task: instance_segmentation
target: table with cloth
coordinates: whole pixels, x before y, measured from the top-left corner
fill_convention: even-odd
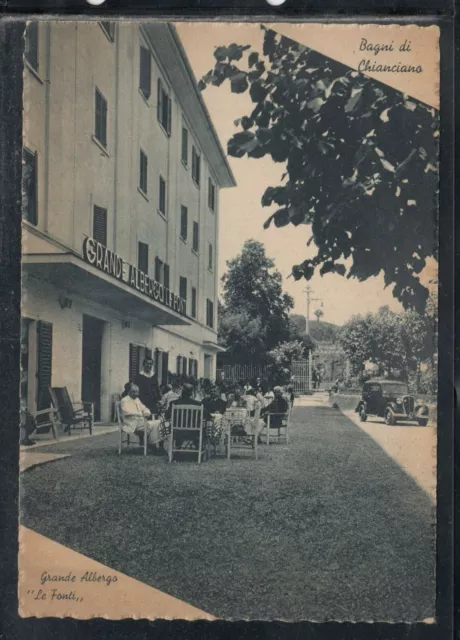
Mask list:
[[[232,408],[227,410],[224,414],[215,413],[211,414],[212,420],[207,422],[207,432],[211,443],[215,446],[219,445],[220,451],[224,445],[226,437],[258,437],[265,426],[264,421],[257,416],[251,417],[246,409],[242,408]]]

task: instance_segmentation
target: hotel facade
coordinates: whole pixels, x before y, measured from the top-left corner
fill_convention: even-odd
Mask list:
[[[95,420],[111,420],[114,396],[139,372],[144,356],[152,354],[160,383],[166,383],[169,373],[215,379],[217,346],[218,240],[219,190],[236,184],[197,86],[181,42],[172,24],[61,21],[31,22],[26,30],[24,82],[22,356],[21,400],[31,412],[48,405],[48,386],[66,386],[74,399],[95,402]]]

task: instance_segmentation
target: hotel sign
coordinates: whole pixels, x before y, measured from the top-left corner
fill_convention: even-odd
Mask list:
[[[124,283],[153,300],[173,310],[182,315],[186,316],[186,301],[159,282],[150,277],[106,247],[91,237],[85,237],[83,244],[83,256],[85,261],[105,273]]]

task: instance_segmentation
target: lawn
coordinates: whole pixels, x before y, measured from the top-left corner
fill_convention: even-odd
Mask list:
[[[339,412],[322,406],[296,408],[290,445],[261,446],[259,461],[242,454],[240,458],[211,460],[201,465],[181,461],[170,465],[163,458],[139,455],[139,449],[117,456],[115,434],[67,443],[63,440],[40,451],[70,453],[72,457],[26,471],[22,476],[22,524],[115,569],[155,587],[221,618],[240,619],[417,621],[434,615],[435,590],[434,511],[426,494],[366,434]]]

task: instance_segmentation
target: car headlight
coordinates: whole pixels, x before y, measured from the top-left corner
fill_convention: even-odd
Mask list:
[[[398,404],[402,404],[403,402],[403,398],[401,397],[397,397],[396,402]]]

